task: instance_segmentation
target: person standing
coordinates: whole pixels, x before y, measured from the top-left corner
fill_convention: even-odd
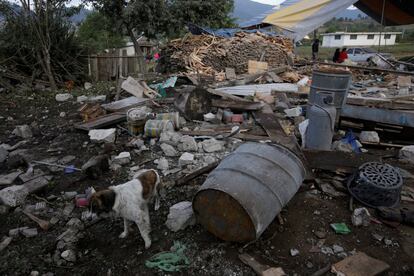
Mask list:
[[[340,48],[337,48],[335,52],[332,60],[334,63],[338,63],[340,52]]]
[[[319,47],[319,39],[315,39],[313,43],[312,44],[312,58],[314,62],[318,57]]]
[[[343,48],[339,55],[338,62],[339,63],[343,63],[347,58],[348,60],[347,49],[347,48]]]

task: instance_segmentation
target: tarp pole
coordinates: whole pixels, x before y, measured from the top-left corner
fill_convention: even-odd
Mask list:
[[[379,41],[378,52],[380,52],[381,46],[381,40],[382,34],[384,30],[384,20],[385,10],[385,6],[386,0],[383,0],[383,4],[381,18],[381,27]],[[384,39],[385,41],[385,36]]]

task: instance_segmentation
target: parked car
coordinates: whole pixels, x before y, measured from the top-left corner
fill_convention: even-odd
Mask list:
[[[374,56],[378,54],[379,53],[375,50],[370,48],[363,48],[360,47],[356,48],[351,48],[347,49],[348,57],[351,61],[358,62],[367,62]],[[390,58],[392,54],[386,53],[381,53],[379,54],[386,58]]]

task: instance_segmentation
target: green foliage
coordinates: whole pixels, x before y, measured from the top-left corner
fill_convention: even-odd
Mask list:
[[[139,34],[143,33],[146,36],[150,38],[173,37],[181,35],[185,30],[185,26],[188,22],[207,27],[219,28],[220,27],[229,27],[234,25],[233,20],[229,17],[234,5],[233,0],[199,1],[177,0],[134,0],[128,1],[122,0],[118,1],[106,0],[90,0],[94,7],[110,18],[117,27],[123,26],[128,29],[134,29],[135,33]]]
[[[0,57],[7,57],[1,61],[3,66],[7,67],[10,71],[15,71],[35,79],[49,80],[52,87],[67,80],[76,80],[83,76],[85,65],[84,61],[80,56],[83,52],[75,37],[75,30],[68,19],[77,9],[68,9],[65,5],[67,1],[61,1],[57,0],[51,1],[39,1],[37,6],[31,5],[29,1],[20,1],[27,6],[19,7],[14,6],[7,1],[0,0],[0,12],[4,17],[3,26],[0,30]]]
[[[104,49],[121,47],[125,45],[122,34],[116,30],[110,20],[101,13],[97,12],[92,12],[94,13],[89,14],[85,20],[79,27],[77,34],[78,39],[83,47],[90,53],[96,53],[104,50]]]

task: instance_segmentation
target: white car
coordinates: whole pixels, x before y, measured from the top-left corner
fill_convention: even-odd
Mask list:
[[[348,48],[347,51],[348,57],[351,61],[358,62],[367,62],[374,56],[378,54],[378,52],[370,48]],[[381,53],[379,54],[387,58],[391,57],[391,55],[387,53]]]

